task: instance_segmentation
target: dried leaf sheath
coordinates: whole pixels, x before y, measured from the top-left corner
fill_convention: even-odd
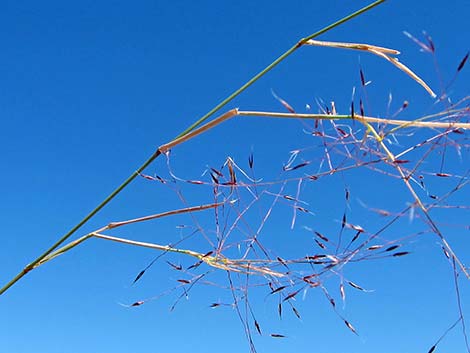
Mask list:
[[[322,41],[310,39],[303,44],[318,46],[337,48],[346,49],[350,49],[364,51],[374,50],[385,54],[398,55],[401,53],[397,50],[378,46],[368,44],[358,43],[333,42],[329,41]]]
[[[310,39],[303,44],[310,45],[336,48],[357,50],[369,52],[383,58],[391,63],[409,76],[418,83],[434,98],[437,96],[429,86],[422,79],[406,66],[400,62],[399,62],[397,58],[392,57],[389,55],[397,55],[401,53],[397,50],[371,45],[368,44],[354,43],[330,42],[314,40]]]
[[[191,139],[196,136],[201,134],[209,130],[223,122],[237,115],[238,111],[237,109],[232,109],[206,124],[196,129],[189,132],[184,135],[169,142],[165,144],[160,146],[158,149],[161,153],[165,153],[170,149],[178,145]]]

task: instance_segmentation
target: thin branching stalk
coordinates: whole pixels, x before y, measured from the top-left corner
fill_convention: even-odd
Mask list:
[[[356,120],[361,122],[367,126],[368,130],[372,132],[380,142],[390,160],[394,161],[397,157],[393,155],[383,143],[383,136],[381,137],[370,124],[375,123],[387,125],[394,125],[398,128],[409,127],[441,129],[470,129],[470,123],[462,123],[451,121],[447,122],[441,121],[424,121],[433,117],[442,116],[442,113],[435,114],[408,121],[402,120],[362,116],[354,114],[345,115],[321,114],[303,114],[260,111],[241,111],[237,109],[233,109],[181,137],[175,139],[157,148],[159,153],[165,153],[169,150],[202,134],[230,119],[239,116],[247,116],[292,119],[337,120]],[[170,211],[162,213],[120,222],[114,222],[94,232],[100,232],[120,226],[163,217],[170,215],[196,211],[217,207],[219,204],[211,204],[192,207],[184,209]],[[90,233],[53,252],[52,251],[35,263],[31,269],[37,267],[70,250],[91,237]],[[401,168],[397,165],[398,169],[414,198],[419,206],[423,211],[430,218],[424,205],[416,194]],[[435,225],[433,226],[435,232],[440,236],[447,249],[455,256],[451,248]],[[457,262],[468,276],[468,274],[463,265],[456,256]],[[458,112],[457,110],[449,114],[451,115]]]
[[[467,269],[457,256],[450,245],[446,240],[444,236],[434,221],[429,214],[428,210],[414,189],[410,182],[410,178],[406,175],[401,167],[398,163],[393,163],[396,161],[396,157],[394,155],[385,144],[382,137],[381,137],[370,123],[364,122],[364,124],[373,135],[384,151],[390,160],[390,161],[397,170],[416,203],[426,218],[433,232],[439,237],[443,244],[445,248],[451,257],[457,264],[468,279],[470,279],[470,275]]]
[[[386,153],[388,158],[393,162],[397,157],[393,155],[383,142],[383,139],[369,123],[376,123],[401,126],[422,128],[461,129],[470,129],[470,123],[443,122],[425,121],[421,118],[411,121],[362,116],[354,114],[348,115],[316,114],[302,114],[259,111],[240,111],[237,109],[232,109],[204,125],[192,131],[186,135],[161,146],[157,149],[162,153],[166,153],[170,149],[208,131],[222,123],[234,117],[241,116],[249,116],[275,118],[298,119],[341,120],[356,120],[362,122],[371,131]],[[161,218],[166,216],[185,213],[205,210],[211,208],[216,208],[224,203],[215,203],[204,205],[196,206],[175,210],[119,222],[113,222],[68,244],[49,254],[35,264],[34,268],[43,264],[70,250],[96,234],[107,230],[130,224]],[[395,164],[400,174],[418,205],[430,219],[428,212],[410,184],[408,179],[401,168]],[[468,275],[466,270],[462,263],[457,258],[452,249],[434,223],[433,229],[440,237],[448,251],[455,257],[457,262],[464,272]]]
[[[201,211],[209,209],[216,208],[223,205],[225,203],[221,202],[219,203],[215,203],[190,207],[182,209],[174,210],[152,215],[137,218],[125,221],[115,222],[109,224],[104,228],[111,229],[131,224],[152,220],[172,215],[176,215],[186,213]]]

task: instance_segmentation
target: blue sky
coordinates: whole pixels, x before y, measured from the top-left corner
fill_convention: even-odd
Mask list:
[[[83,1],[74,3],[54,1],[4,1],[0,15],[1,71],[0,111],[3,127],[0,131],[1,161],[4,171],[0,177],[2,236],[0,282],[5,283],[74,225],[143,162],[161,144],[167,142],[300,39],[368,3],[364,1],[279,1],[181,2],[143,1],[137,3]],[[188,266],[193,262],[183,256],[164,256],[132,287],[132,280],[157,255],[154,251],[93,239],[31,273],[0,297],[0,352],[44,352],[204,352],[215,349],[230,352],[250,351],[237,311],[229,307],[208,308],[213,302],[232,302],[230,289],[203,284],[194,287],[173,311],[168,310],[182,292],[181,288],[137,308],[121,306],[160,295],[189,276],[175,272],[165,261]],[[419,217],[411,220],[407,215],[385,233],[382,242],[398,241],[411,255],[349,264],[343,272],[325,277],[324,285],[336,299],[339,313],[357,328],[358,337],[350,332],[317,287],[293,302],[303,318],[299,321],[285,304],[281,321],[277,313],[278,297],[266,286],[253,288],[249,298],[264,335],[258,336],[250,323],[258,352],[293,352],[312,348],[321,353],[426,352],[459,316],[451,266],[442,254],[439,239],[434,234],[414,235],[428,228]],[[303,47],[227,106],[248,110],[285,111],[272,94],[273,90],[301,113],[308,103],[316,113],[318,101],[335,101],[338,112],[349,114],[352,88],[357,87],[356,99],[365,98],[367,115],[386,116],[388,96],[393,94],[393,112],[407,99],[409,106],[400,118],[411,119],[443,109],[419,85],[385,61],[362,53],[328,48]],[[437,90],[451,79],[468,48],[469,1],[389,1],[317,39],[371,43],[401,50],[401,59]],[[365,206],[400,212],[413,200],[402,183],[368,169],[359,169],[303,184],[300,195],[315,214],[298,214],[294,229],[290,229],[293,211],[287,202],[278,202],[261,235],[275,256],[300,257],[318,250],[306,226],[337,238],[345,208],[351,222],[374,232],[386,222]],[[171,151],[171,168],[180,178],[209,181],[208,167],[220,168],[229,155],[245,171],[249,154],[254,153],[256,178],[277,181],[319,170],[319,140],[311,137],[312,123],[239,117]],[[173,186],[139,178],[76,234],[82,235],[111,222],[184,207]],[[115,231],[108,234],[163,244],[172,243],[189,234],[196,221],[185,214]],[[433,214],[463,262],[470,263],[466,210],[436,210]],[[213,202],[212,187],[182,183],[177,184],[189,206]],[[449,147],[443,172],[462,176],[468,169],[468,151],[463,147],[461,157]],[[465,345],[460,326],[450,332],[435,351],[463,352]],[[447,92],[454,102],[468,95],[469,69],[465,67]],[[274,199],[268,193],[246,218],[256,228]],[[423,39],[422,30],[432,36],[437,54],[423,53],[402,31]],[[291,150],[303,150],[296,162],[311,161],[307,169],[281,173]],[[414,136],[401,135],[394,151],[433,136],[434,132],[416,131]],[[348,286],[344,304],[337,292],[341,276],[372,291],[363,293]],[[457,184],[455,177],[448,182],[429,178],[429,189],[440,196]],[[165,158],[159,158],[145,173],[171,179]],[[210,237],[215,224],[213,212],[198,213],[197,221]],[[210,249],[199,234],[180,245],[206,253]],[[426,159],[422,171],[437,172],[442,158],[437,152]],[[448,203],[468,205],[469,193],[464,187]],[[211,273],[207,280],[226,287],[226,273]],[[371,82],[365,93],[360,89],[359,67]],[[470,297],[468,283],[461,277],[461,298]],[[288,183],[284,192],[295,195],[297,184]],[[239,196],[247,204],[251,194],[243,189]],[[349,206],[344,201],[345,187],[351,191]],[[267,191],[276,194],[283,183],[278,183]],[[463,300],[464,314],[469,315],[468,301]],[[270,337],[271,332],[286,335],[283,339]],[[243,284],[243,276],[233,278]]]

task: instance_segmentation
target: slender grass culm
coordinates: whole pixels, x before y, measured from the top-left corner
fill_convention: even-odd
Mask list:
[[[459,279],[470,280],[470,268],[464,263],[469,260],[461,240],[448,235],[450,228],[470,229],[467,223],[469,206],[463,191],[468,189],[470,178],[468,133],[470,129],[470,96],[453,102],[448,98],[445,84],[438,90],[423,79],[420,73],[397,59],[400,51],[377,44],[324,41],[318,37],[385,2],[378,0],[300,40],[265,68],[170,141],[160,145],[140,167],[76,225],[27,265],[0,289],[0,297],[29,272],[91,241],[150,249],[158,255],[134,277],[132,284],[140,281],[157,260],[164,257],[168,270],[175,274],[174,287],[156,296],[131,301],[124,307],[136,307],[170,293],[178,293],[171,310],[197,285],[224,291],[225,295],[210,304],[211,308],[230,307],[238,317],[251,352],[256,352],[254,335],[283,340],[290,335],[272,328],[270,319],[260,321],[254,302],[275,306],[274,316],[284,320],[287,311],[295,320],[304,318],[301,301],[312,291],[323,298],[350,337],[362,334],[362,329],[342,313],[350,292],[372,293],[375,289],[355,278],[348,268],[382,260],[405,260],[415,251],[417,240],[426,237],[436,244],[443,260],[451,271],[458,315],[447,323],[432,342],[424,342],[432,353],[455,327],[460,327],[467,351],[470,351]],[[390,93],[387,113],[384,117],[372,112],[367,100],[367,82],[360,68],[362,96],[358,99],[354,88],[350,107],[339,109],[334,102],[317,101],[318,114],[307,103],[305,112],[300,113],[285,100],[272,92],[275,99],[285,111],[262,110],[224,107],[298,49],[315,50],[311,47],[329,48],[360,52],[383,65],[392,65],[397,75],[401,74],[435,103],[425,114],[408,119],[400,117],[408,107],[407,101],[394,113],[390,112],[392,99]],[[218,168],[208,164],[199,178],[187,177],[173,162],[172,150],[219,127],[230,120],[294,120],[303,125],[302,135],[314,143],[293,149],[274,177],[259,176],[252,151],[245,166],[232,156],[225,155]],[[183,206],[165,206],[164,211],[102,224],[76,238],[71,237],[138,177],[173,192]],[[178,224],[179,237],[165,243],[166,238],[136,240],[129,229],[137,229],[141,225],[180,217],[191,217],[192,225]],[[269,228],[269,220],[276,217],[288,219],[288,227],[308,235],[308,242],[296,233],[280,246],[277,229]],[[144,172],[158,157],[167,163],[159,175],[148,175]],[[449,149],[455,152],[454,158],[462,162],[463,170],[444,168]],[[309,193],[310,186],[328,189],[336,204]],[[433,56],[434,46],[430,37],[424,44],[406,31],[407,37]],[[196,189],[207,198],[186,197],[186,189]],[[458,65],[451,84],[467,62],[468,53]],[[304,217],[321,218],[321,223],[303,222]],[[322,211],[328,208],[340,213],[337,217]],[[354,214],[351,209],[354,201],[362,210]],[[391,202],[389,188],[401,202]],[[387,206],[382,208],[370,203],[370,198]],[[266,236],[266,232],[276,232],[275,236]],[[362,191],[355,194],[358,183]],[[263,294],[255,298],[251,292]],[[436,192],[436,183],[443,186]],[[282,206],[282,214],[275,213]]]
[[[302,39],[264,69],[246,83],[217,105],[206,114],[180,133],[176,138],[176,140],[186,135],[204,122],[223,107],[244,91],[259,79],[285,59],[296,50],[301,47],[304,43],[321,35],[366,12],[385,1],[386,0],[378,0],[361,9]],[[107,204],[124,189],[160,155],[161,151],[158,149],[133,173],[107,197],[75,226],[37,258],[29,264],[11,280],[0,289],[0,295],[1,295],[34,268],[40,262],[53,251],[67,240],[96,214]]]

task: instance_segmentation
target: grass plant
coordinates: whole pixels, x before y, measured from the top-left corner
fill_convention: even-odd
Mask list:
[[[165,254],[184,255],[196,262],[187,268],[168,261],[172,268],[182,274],[177,286],[186,294],[195,283],[201,283],[210,271],[221,271],[226,273],[235,309],[244,327],[251,349],[255,350],[252,336],[253,332],[261,333],[261,328],[248,301],[249,278],[253,287],[268,288],[268,296],[279,296],[278,310],[281,317],[284,305],[290,307],[295,315],[300,318],[300,314],[294,305],[294,300],[300,293],[316,288],[322,291],[338,316],[352,332],[357,334],[355,327],[339,312],[335,299],[327,290],[326,278],[336,277],[340,278],[339,293],[344,302],[347,286],[367,293],[362,286],[342,275],[342,270],[347,264],[389,258],[398,258],[408,255],[410,251],[401,249],[406,240],[422,234],[413,234],[397,239],[384,239],[384,232],[408,216],[422,221],[426,229],[423,233],[431,233],[438,237],[442,250],[453,270],[459,304],[459,319],[431,346],[430,353],[451,329],[461,322],[466,342],[465,320],[461,306],[457,277],[463,275],[469,280],[470,271],[446,237],[441,220],[436,220],[432,212],[438,209],[468,209],[468,205],[455,205],[446,201],[469,185],[470,168],[460,173],[449,173],[443,170],[428,170],[424,166],[430,155],[453,146],[465,158],[468,152],[469,109],[467,97],[456,103],[446,102],[445,94],[438,95],[420,76],[397,59],[398,50],[370,44],[323,41],[314,39],[384,2],[379,0],[302,39],[247,82],[169,142],[163,144],[132,174],[80,222],[28,265],[0,289],[0,296],[32,270],[66,253],[89,239],[96,239],[152,249]],[[320,104],[320,113],[298,113],[282,98],[275,96],[287,112],[255,111],[234,108],[210,120],[219,111],[296,50],[307,46],[316,46],[360,51],[378,56],[402,71],[423,88],[432,99],[446,103],[446,108],[441,111],[410,119],[398,119],[397,115],[406,109],[406,104],[395,114],[389,117],[367,116],[361,99],[358,110],[352,101],[350,111],[339,115],[334,104]],[[347,206],[341,219],[339,236],[334,239],[317,230],[306,229],[312,233],[319,252],[288,258],[274,253],[260,241],[260,235],[276,204],[286,204],[292,214],[291,229],[295,225],[298,214],[314,215],[308,204],[302,197],[303,185],[344,172],[363,169],[399,180],[412,201],[400,212],[368,208],[385,219],[380,228],[372,229],[367,225],[355,224],[347,219]],[[229,120],[242,118],[294,119],[303,122],[313,122],[313,127],[309,125],[308,133],[324,147],[317,159],[319,168],[313,170],[311,161],[306,159],[296,162],[303,150],[291,151],[291,158],[283,165],[283,176],[273,182],[255,178],[253,156],[248,158],[248,168],[242,168],[229,156],[220,168],[207,168],[208,180],[194,180],[177,176],[171,166],[170,151]],[[180,184],[210,188],[214,202],[191,205],[169,211],[110,223],[71,241],[72,236],[137,177],[142,177],[164,185]],[[199,212],[213,212],[215,220],[215,230],[210,234],[196,223],[196,230],[205,236],[207,252],[183,248],[177,242],[170,244],[147,242],[109,234],[118,228],[184,214],[194,215]],[[166,157],[169,176],[165,178],[143,174],[145,170],[158,156]],[[247,215],[262,196],[273,200],[263,212],[257,225],[248,225]],[[437,196],[430,193],[424,181],[425,175],[450,182],[447,193]],[[194,271],[203,264],[210,270],[199,275]],[[349,206],[350,192],[345,189],[344,203]],[[141,279],[150,265],[136,276],[134,283]],[[457,72],[461,71],[469,55],[458,65]],[[148,300],[139,300],[129,306],[143,305]],[[273,338],[283,338],[283,334],[271,333]],[[362,87],[367,86],[361,72]],[[423,137],[418,141],[413,138],[415,134]],[[233,235],[238,231],[247,236]],[[429,131],[424,136],[419,133],[424,130]],[[223,304],[213,303],[212,308]],[[185,198],[177,191],[183,202]]]

